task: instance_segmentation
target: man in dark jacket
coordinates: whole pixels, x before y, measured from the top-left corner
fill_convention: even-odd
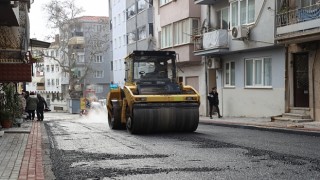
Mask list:
[[[27,111],[29,115],[28,114],[29,119],[34,120],[35,115],[35,111],[37,108],[38,99],[37,98],[35,94],[36,93],[31,92],[29,97],[26,100],[26,105]]]
[[[211,92],[209,93],[207,97],[209,101],[210,111],[210,117],[212,120],[213,106],[216,108],[218,115],[219,119],[220,118],[222,117],[220,113],[219,106],[218,107],[219,103],[219,100],[217,91],[216,87],[213,87]]]
[[[44,117],[44,108],[48,108],[47,104],[43,97],[39,94],[37,94],[38,103],[37,104],[37,115],[38,121],[43,121]]]

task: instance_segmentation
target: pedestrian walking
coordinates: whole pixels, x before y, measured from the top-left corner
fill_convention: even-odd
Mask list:
[[[37,108],[38,99],[37,98],[35,94],[36,93],[31,92],[29,96],[26,101],[26,105],[28,114],[28,118],[31,120],[34,120],[35,115],[35,111]]]
[[[216,87],[213,87],[211,92],[209,93],[207,97],[209,102],[210,110],[210,117],[212,120],[213,107],[215,107],[218,114],[219,119],[220,118],[222,117],[220,113],[219,106],[219,102],[218,93]]]
[[[38,103],[37,104],[37,117],[38,121],[43,121],[44,117],[44,111],[45,107],[47,110],[48,108],[47,104],[44,98],[39,94],[37,94]]]

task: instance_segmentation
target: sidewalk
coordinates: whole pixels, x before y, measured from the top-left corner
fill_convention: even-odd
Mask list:
[[[44,156],[45,152],[43,144],[46,142],[46,135],[42,134],[41,127],[43,126],[43,122],[33,121],[24,121],[21,127],[5,129],[1,129],[4,133],[0,138],[0,180],[8,179],[13,180],[37,180],[35,179],[43,180],[45,179],[44,164],[46,161]],[[270,131],[299,134],[316,136],[320,136],[320,122],[307,122],[303,123],[281,122],[271,122],[271,118],[244,118],[226,117],[220,118],[214,117],[211,119],[208,117],[204,117],[200,116],[200,124],[206,124],[219,126],[236,127],[252,129],[256,129]],[[53,112],[51,115],[55,116]]]
[[[223,118],[214,117],[211,119],[207,117],[200,116],[200,123],[206,124],[210,124],[214,125],[232,127],[239,127],[251,129],[259,129],[279,132],[290,133],[301,134],[305,135],[320,136],[320,121],[310,122],[296,123],[288,121],[277,121],[273,122],[272,123],[271,118],[253,118],[231,117],[221,117]]]
[[[1,160],[0,169],[0,179],[2,180],[6,179],[11,180],[44,180],[42,153],[42,146],[41,123],[36,121],[24,121],[20,128],[18,127],[6,129],[2,129],[4,133],[0,139],[0,162]]]

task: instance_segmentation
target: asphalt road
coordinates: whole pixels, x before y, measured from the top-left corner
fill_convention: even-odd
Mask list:
[[[55,178],[60,180],[67,179],[159,179],[266,179],[320,179],[320,137],[315,137],[255,130],[207,125],[200,125],[195,133],[174,133],[139,135],[132,135],[125,131],[115,131],[109,129],[106,115],[96,113],[91,116],[81,117],[77,115],[59,114],[46,114],[45,125],[48,135],[52,168]]]

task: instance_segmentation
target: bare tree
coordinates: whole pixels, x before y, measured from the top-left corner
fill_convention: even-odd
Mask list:
[[[109,48],[108,43],[109,28],[108,27],[109,23],[107,17],[89,17],[85,16],[81,17],[79,16],[85,11],[81,8],[77,7],[74,0],[51,0],[44,8],[48,15],[48,21],[51,27],[57,29],[59,32],[59,38],[55,45],[59,53],[59,56],[43,55],[53,59],[59,64],[63,72],[67,74],[69,83],[68,91],[70,98],[77,98],[81,97],[83,91],[78,88],[90,74],[95,69],[92,69],[92,63],[95,59],[97,54],[103,53]],[[80,60],[79,52],[85,53],[84,61]]]

